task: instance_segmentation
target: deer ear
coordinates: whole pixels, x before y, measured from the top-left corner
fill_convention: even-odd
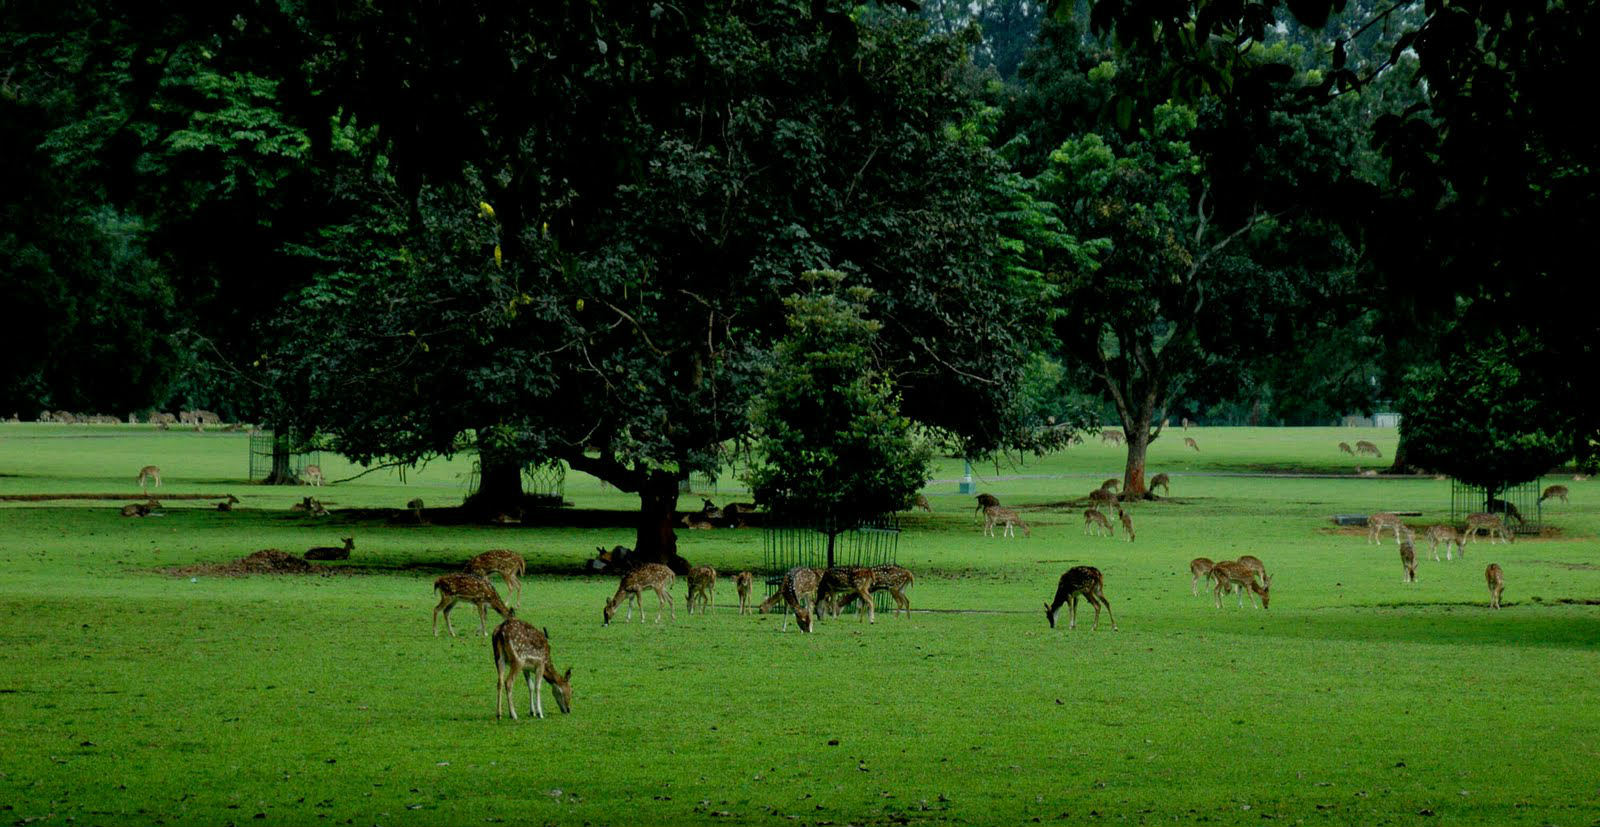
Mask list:
[[[565,681],[566,680],[570,680],[571,675],[573,670],[570,666],[563,677]]]

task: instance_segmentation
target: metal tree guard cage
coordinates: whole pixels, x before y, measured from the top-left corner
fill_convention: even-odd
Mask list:
[[[1542,530],[1542,504],[1539,499],[1543,486],[1543,477],[1535,480],[1513,484],[1502,484],[1494,487],[1494,502],[1490,501],[1490,487],[1472,484],[1452,478],[1450,519],[1452,525],[1462,524],[1468,514],[1482,512],[1500,514],[1509,529],[1521,534],[1539,534]]]
[[[680,493],[704,497],[716,496],[718,489],[717,478],[709,473],[701,472],[691,472],[688,477],[680,481],[679,486]]]
[[[767,598],[776,592],[786,572],[797,566],[820,568],[827,566],[828,527],[838,524],[825,518],[804,519],[773,517],[763,531],[763,561],[761,573],[764,579]],[[855,521],[854,527],[838,532],[834,545],[834,561],[837,566],[867,567],[897,563],[898,542],[901,531],[897,517],[891,513]],[[891,595],[880,591],[873,595],[877,611],[888,611],[892,609]]]
[[[564,487],[566,472],[564,463],[558,460],[543,464],[531,464],[523,468],[525,484],[524,494],[543,504],[547,504],[559,506],[564,504]]]
[[[272,473],[273,461],[273,449],[276,439],[275,432],[268,430],[262,430],[250,434],[248,445],[248,479],[253,482],[266,479]],[[320,465],[320,451],[314,450],[301,452],[289,452],[289,465],[291,473],[297,478],[301,478],[306,465]]]

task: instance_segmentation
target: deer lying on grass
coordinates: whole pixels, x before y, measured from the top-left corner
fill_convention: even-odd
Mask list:
[[[1169,485],[1170,479],[1168,474],[1164,473],[1160,473],[1152,476],[1146,489],[1153,493],[1154,489],[1158,487],[1162,488],[1164,494],[1170,495],[1170,489]]]
[[[1382,453],[1373,442],[1362,440],[1358,440],[1355,444],[1355,454],[1360,455],[1369,454],[1375,457],[1382,457]]]
[[[519,674],[525,677],[530,696],[530,715],[543,719],[541,680],[550,684],[558,706],[563,713],[570,713],[571,691],[571,667],[563,676],[553,665],[547,631],[542,631],[514,617],[509,617],[495,629],[492,638],[492,651],[497,674],[496,718],[501,719],[503,703],[509,707],[511,719],[517,720],[516,705],[512,696],[512,690]]]
[[[353,538],[341,538],[344,547],[315,547],[308,549],[303,556],[305,560],[348,560],[354,548]]]
[[[216,509],[221,512],[231,512],[234,505],[240,503],[240,500],[232,494],[228,494],[226,499],[216,504]]]
[[[1264,584],[1257,584],[1256,573],[1250,566],[1234,561],[1225,561],[1214,564],[1212,571],[1212,577],[1215,582],[1214,593],[1217,608],[1221,609],[1221,598],[1224,593],[1231,590],[1239,594],[1239,604],[1242,609],[1243,594],[1247,590],[1251,593],[1253,606],[1258,596],[1261,609],[1267,609],[1269,604],[1271,579],[1264,576]]]
[[[1077,600],[1081,594],[1095,610],[1093,631],[1098,629],[1098,618],[1101,608],[1105,609],[1115,632],[1117,628],[1109,602],[1103,594],[1103,576],[1097,568],[1090,566],[1078,566],[1070,569],[1061,576],[1053,603],[1045,606],[1045,612],[1050,628],[1055,628],[1056,613],[1065,602],[1069,608],[1069,630],[1075,629]]]
[[[310,497],[304,497],[302,501],[291,505],[289,509],[292,513],[307,513],[313,516],[327,516],[328,512],[321,503],[317,499]]]
[[[1436,562],[1440,560],[1436,550],[1442,542],[1446,549],[1446,560],[1454,560],[1450,547],[1453,543],[1464,559],[1464,548],[1461,537],[1454,527],[1441,524],[1429,527],[1426,531],[1424,537],[1429,543],[1433,557]]]
[[[1118,512],[1118,516],[1124,531],[1126,539],[1131,542],[1135,540],[1135,532],[1132,519],[1130,514],[1119,507]]]
[[[995,524],[1003,524],[1002,536],[1015,537],[1015,527],[1021,527],[1024,536],[1031,536],[1031,528],[1020,516],[1016,511],[996,506],[992,506],[984,510],[986,517],[984,531],[986,536],[995,536],[994,531]]]
[[[1338,447],[1341,452],[1355,456],[1354,452],[1348,442],[1339,442]]]
[[[1000,501],[992,495],[985,493],[976,495],[977,506],[975,510],[975,519],[984,512],[988,508],[1000,506]]]
[[[508,594],[516,592],[516,607],[520,608],[522,587],[519,579],[526,573],[526,562],[521,555],[506,549],[493,549],[475,556],[468,561],[465,566],[466,571],[486,578],[492,573],[500,574],[508,590]]]
[[[1501,608],[1501,598],[1504,588],[1504,581],[1503,570],[1499,564],[1492,563],[1487,566],[1485,573],[1487,586],[1490,592],[1490,608],[1497,610]]]
[[[710,608],[714,608],[714,593],[717,576],[716,571],[713,566],[698,566],[690,569],[687,575],[688,591],[686,601],[688,612],[692,616],[697,600],[701,608],[701,614],[707,614]]]
[[[845,595],[854,595],[866,604],[868,621],[875,624],[875,605],[869,594],[874,580],[874,570],[864,567],[833,567],[824,571],[818,586],[816,604],[835,618],[842,612]]]
[[[676,577],[668,566],[654,563],[648,563],[633,569],[623,575],[616,592],[607,602],[603,610],[603,626],[608,624],[614,616],[618,607],[625,599],[629,602],[627,620],[631,621],[634,603],[637,601],[642,624],[644,617],[642,594],[645,588],[654,590],[658,597],[658,611],[656,622],[660,623],[662,606],[668,607],[675,621],[675,607],[670,590]]]
[[[159,467],[154,465],[148,465],[141,468],[136,478],[136,483],[140,486],[142,490],[148,490],[147,482],[153,482],[153,487],[161,487],[161,479]]]
[[[1116,429],[1108,429],[1101,432],[1102,444],[1109,443],[1120,445],[1125,443],[1125,436],[1122,430]]]
[[[1185,447],[1191,448],[1197,452],[1200,450],[1196,441],[1190,437],[1185,437],[1184,440]]]
[[[1369,544],[1379,544],[1379,537],[1385,528],[1393,529],[1397,543],[1401,542],[1401,534],[1402,522],[1398,515],[1388,512],[1378,512],[1368,516]]]
[[[1463,556],[1465,542],[1475,539],[1480,530],[1489,531],[1491,543],[1503,538],[1508,542],[1514,542],[1515,536],[1509,531],[1499,515],[1485,512],[1468,514],[1462,542]]]
[[[805,567],[794,567],[785,574],[777,594],[794,614],[797,625],[802,633],[811,633],[813,622],[812,611],[816,608],[821,576],[821,572],[817,569]],[[787,630],[788,614],[785,615],[783,630]]]
[[[462,573],[445,575],[435,580],[434,589],[442,596],[433,613],[433,632],[438,636],[437,626],[439,614],[443,612],[447,629],[452,637],[457,636],[450,621],[450,613],[458,601],[465,601],[475,605],[480,616],[480,632],[487,637],[486,618],[488,607],[492,607],[503,617],[510,618],[512,611],[501,599],[488,580],[482,576]]]
[[[121,517],[147,517],[156,509],[160,507],[161,504],[151,498],[144,503],[133,503],[123,506],[120,510]]]
[[[748,571],[741,571],[736,575],[734,580],[739,601],[739,615],[747,614],[751,610],[750,601],[750,596],[753,585],[753,574]]]
[[[1198,582],[1203,578],[1208,579],[1212,578],[1212,571],[1215,563],[1208,558],[1200,557],[1192,560],[1189,567],[1192,577],[1191,589],[1193,595],[1198,596]]]
[[[1099,536],[1114,536],[1114,529],[1107,517],[1099,510],[1091,508],[1084,511],[1084,534],[1090,534],[1093,527],[1093,533]],[[1104,534],[1100,533],[1103,528]]]
[[[1400,557],[1404,570],[1403,582],[1416,583],[1416,569],[1417,563],[1414,545],[1408,540],[1401,543],[1399,549]]]
[[[1539,499],[1540,503],[1553,498],[1558,498],[1565,503],[1569,503],[1568,497],[1569,491],[1567,487],[1563,485],[1553,485],[1546,488],[1541,495]]]
[[[319,487],[324,484],[324,478],[322,470],[319,465],[313,464],[305,466],[302,471],[302,477],[305,484]]]
[[[871,568],[872,576],[869,592],[888,591],[896,604],[895,613],[903,611],[908,618],[911,610],[910,601],[903,592],[914,584],[914,576],[910,570],[894,564],[882,564]],[[840,609],[861,596],[856,592],[852,591],[844,594],[840,604]]]

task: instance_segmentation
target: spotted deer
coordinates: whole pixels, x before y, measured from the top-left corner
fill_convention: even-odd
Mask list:
[[[1340,451],[1355,457],[1355,454],[1348,442],[1339,442],[1338,445]]]
[[[918,494],[913,501],[913,507],[928,513],[932,513],[931,504],[925,495]]]
[[[550,684],[558,706],[563,714],[570,713],[571,693],[571,668],[564,674],[559,673],[553,664],[547,631],[542,631],[521,620],[510,616],[497,627],[492,636],[492,652],[497,674],[496,719],[502,717],[502,703],[509,708],[511,719],[517,720],[516,704],[511,694],[518,675],[525,677],[530,697],[530,714],[537,718],[544,718],[540,680]]]
[[[908,618],[911,610],[909,600],[903,592],[914,584],[914,576],[910,570],[894,564],[882,564],[872,567],[872,581],[868,592],[888,591],[896,604],[895,613],[903,611]],[[861,596],[856,592],[852,591],[844,594],[840,603],[841,607]]]
[[[1433,557],[1436,562],[1440,560],[1437,551],[1438,546],[1443,543],[1446,549],[1446,560],[1454,560],[1451,547],[1453,543],[1460,554],[1464,559],[1464,548],[1461,535],[1451,526],[1440,524],[1429,527],[1426,531],[1424,537],[1429,543]]]
[[[1194,423],[1187,417],[1182,417],[1181,423],[1183,430],[1188,430]]]
[[[1114,536],[1114,529],[1108,518],[1099,510],[1091,508],[1084,511],[1084,534],[1091,534],[1091,527],[1096,536]],[[1104,534],[1100,535],[1103,528]]]
[[[136,484],[140,486],[143,491],[152,486],[147,485],[148,482],[153,482],[153,487],[161,487],[161,477],[159,467],[154,465],[147,465],[140,469],[136,478]]]
[[[1184,440],[1185,447],[1190,448],[1197,452],[1201,451],[1200,450],[1196,441],[1196,440],[1190,437],[1185,437]]]
[[[819,582],[817,593],[817,605],[830,612],[831,616],[837,617],[843,609],[845,595],[851,595],[862,600],[867,606],[867,618],[871,623],[875,623],[875,606],[870,594],[875,572],[870,568],[862,567],[834,567],[825,570]]]
[[[1212,572],[1215,562],[1208,558],[1200,557],[1192,560],[1189,567],[1192,577],[1191,590],[1193,595],[1198,596],[1198,582],[1203,578],[1212,579]]]
[[[1515,536],[1507,528],[1504,522],[1499,515],[1485,512],[1479,512],[1467,515],[1462,544],[1463,550],[1465,542],[1474,540],[1481,529],[1490,533],[1491,543],[1504,539],[1508,542],[1514,542]]]
[[[1102,444],[1108,443],[1120,445],[1125,443],[1125,436],[1122,430],[1116,429],[1109,429],[1101,431]]]
[[[1092,490],[1087,497],[1091,505],[1097,508],[1109,509],[1118,506],[1119,499],[1116,493],[1108,489],[1102,488]]]
[[[739,601],[739,614],[744,615],[751,611],[750,596],[753,585],[753,574],[748,571],[741,571],[736,575],[734,580]]]
[[[1015,527],[1021,527],[1024,536],[1031,536],[1031,528],[1020,516],[1015,510],[1005,508],[993,505],[985,510],[986,517],[984,531],[986,536],[995,536],[994,528],[998,523],[1003,526],[1002,536],[1015,537]]]
[[[1108,490],[1114,493],[1120,488],[1121,482],[1120,478],[1108,478],[1102,482],[1100,488],[1103,490]]]
[[[1125,538],[1130,542],[1134,541],[1136,537],[1133,522],[1130,514],[1119,507],[1118,512],[1119,520],[1124,530]]]
[[[1378,512],[1368,516],[1369,544],[1380,544],[1379,537],[1384,529],[1393,529],[1397,543],[1401,542],[1401,530],[1403,523],[1398,515],[1388,512]]]
[[[439,613],[443,612],[447,629],[452,637],[457,636],[450,621],[450,613],[457,602],[464,601],[475,605],[480,616],[480,632],[487,637],[489,633],[486,627],[487,608],[492,607],[503,617],[511,617],[512,611],[501,599],[488,580],[480,575],[460,573],[442,576],[435,581],[434,588],[440,595],[440,603],[434,608],[433,629],[436,637]]]
[[[690,569],[687,575],[688,593],[686,599],[688,614],[693,615],[696,604],[700,605],[702,615],[708,614],[709,610],[715,608],[714,596],[717,574],[713,566],[698,566]]]
[[[1241,555],[1235,562],[1251,570],[1264,582],[1270,582],[1263,562],[1258,558],[1252,555]]]
[[[787,606],[794,613],[797,625],[803,633],[811,633],[813,622],[812,612],[817,608],[817,598],[822,573],[817,569],[805,567],[794,567],[786,573],[781,583],[778,595]],[[788,619],[786,612],[782,629],[786,632]]]
[[[1504,580],[1503,571],[1500,565],[1496,563],[1490,563],[1485,570],[1486,583],[1490,593],[1490,608],[1497,610],[1501,608],[1501,598],[1504,588]]]
[[[1404,571],[1402,583],[1415,583],[1417,562],[1416,552],[1413,543],[1408,540],[1400,543],[1399,553]]]
[[[1374,443],[1366,440],[1358,440],[1355,444],[1355,455],[1364,455],[1369,454],[1375,457],[1382,457],[1382,453]]]
[[[522,587],[519,579],[526,573],[526,561],[521,555],[506,549],[493,549],[475,556],[466,563],[466,571],[487,577],[492,573],[500,574],[508,590],[508,594],[512,592],[516,593],[516,605],[520,610]]]
[[[1159,487],[1163,489],[1163,494],[1170,495],[1170,489],[1169,485],[1170,479],[1168,474],[1164,473],[1158,473],[1151,478],[1147,487],[1148,491],[1153,492],[1155,488]]]
[[[305,560],[348,560],[354,548],[353,537],[341,538],[342,547],[316,547],[308,549],[303,556]]]
[[[1271,577],[1263,577],[1263,583],[1257,583],[1255,570],[1234,560],[1215,563],[1211,572],[1214,582],[1214,593],[1217,609],[1222,607],[1221,598],[1224,593],[1230,590],[1238,593],[1241,609],[1244,593],[1247,589],[1252,595],[1252,603],[1256,604],[1258,596],[1261,609],[1269,608]]]
[[[975,510],[975,519],[987,509],[993,507],[1000,507],[1000,502],[997,498],[990,494],[985,493],[976,495],[977,506]]]
[[[1093,630],[1097,630],[1100,611],[1103,607],[1110,618],[1114,632],[1118,629],[1110,605],[1103,592],[1103,576],[1097,568],[1090,566],[1077,566],[1068,570],[1061,576],[1053,602],[1046,605],[1045,612],[1050,628],[1055,628],[1056,615],[1062,605],[1067,604],[1069,608],[1069,631],[1076,628],[1076,607],[1079,595],[1083,596],[1095,610]]]
[[[319,465],[313,464],[305,466],[302,471],[302,476],[306,484],[314,486],[322,486],[324,482],[323,472]]]
[[[607,602],[603,610],[603,626],[608,624],[614,616],[618,607],[624,600],[628,601],[627,621],[631,621],[635,602],[637,602],[642,624],[645,617],[642,594],[645,589],[651,589],[658,595],[658,611],[656,622],[660,623],[662,607],[671,609],[671,616],[675,621],[675,605],[670,590],[676,578],[671,569],[664,565],[649,562],[629,571],[621,577],[617,591]]]
[[[1563,485],[1553,485],[1546,488],[1541,495],[1539,499],[1540,503],[1553,498],[1558,498],[1565,503],[1569,503],[1568,497],[1569,491],[1567,487]]]

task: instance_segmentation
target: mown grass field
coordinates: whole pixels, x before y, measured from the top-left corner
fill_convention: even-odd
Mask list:
[[[1418,584],[1403,584],[1396,547],[1332,525],[1331,513],[1417,509],[1416,526],[1444,519],[1448,482],[1359,478],[1334,446],[1357,431],[1196,428],[1197,454],[1172,435],[1153,446],[1150,470],[1174,473],[1171,499],[1136,506],[1137,542],[1083,536],[1080,510],[1032,507],[1078,498],[1121,467],[1121,450],[1094,442],[1018,468],[979,468],[981,488],[1020,508],[1035,528],[1030,539],[985,539],[954,482],[960,463],[943,463],[928,492],[937,512],[907,515],[898,559],[917,573],[913,617],[821,622],[813,636],[779,632],[779,616],[736,616],[731,582],[721,582],[713,616],[686,616],[680,579],[676,621],[599,625],[614,578],[572,574],[597,545],[632,544],[625,516],[582,519],[583,528],[406,525],[337,509],[396,508],[415,495],[442,506],[461,496],[468,464],[438,462],[401,480],[385,471],[322,490],[335,515],[320,521],[286,512],[307,489],[265,489],[244,483],[245,437],[112,427],[0,425],[0,493],[137,492],[132,476],[145,463],[163,467],[164,493],[232,491],[244,501],[234,513],[168,499],[165,517],[121,519],[113,502],[0,503],[0,819],[39,824],[845,823],[1600,824],[1600,605],[1600,487],[1568,481],[1573,501],[1546,509],[1549,536],[1469,546],[1466,561],[1421,563]],[[573,667],[573,714],[560,715],[546,689],[547,720],[495,721],[491,656],[469,607],[456,613],[459,639],[431,635],[431,579],[492,547],[511,547],[530,559],[522,614],[550,631],[557,667]],[[264,547],[298,551],[355,536],[354,572],[328,577],[173,577],[160,568],[232,560]],[[1086,562],[1102,569],[1120,629],[1047,629],[1042,610],[1063,570]],[[1274,577],[1269,611],[1190,595],[1188,560],[1259,555]],[[728,573],[760,562],[760,531],[680,532],[683,555]],[[575,511],[630,509],[636,502],[577,474],[567,481]],[[1488,611],[1482,568],[1492,560],[1506,569],[1505,610]],[[1288,468],[1347,474],[1341,479],[1216,475]],[[325,457],[330,480],[358,471]],[[1396,435],[1376,431],[1386,456]]]

